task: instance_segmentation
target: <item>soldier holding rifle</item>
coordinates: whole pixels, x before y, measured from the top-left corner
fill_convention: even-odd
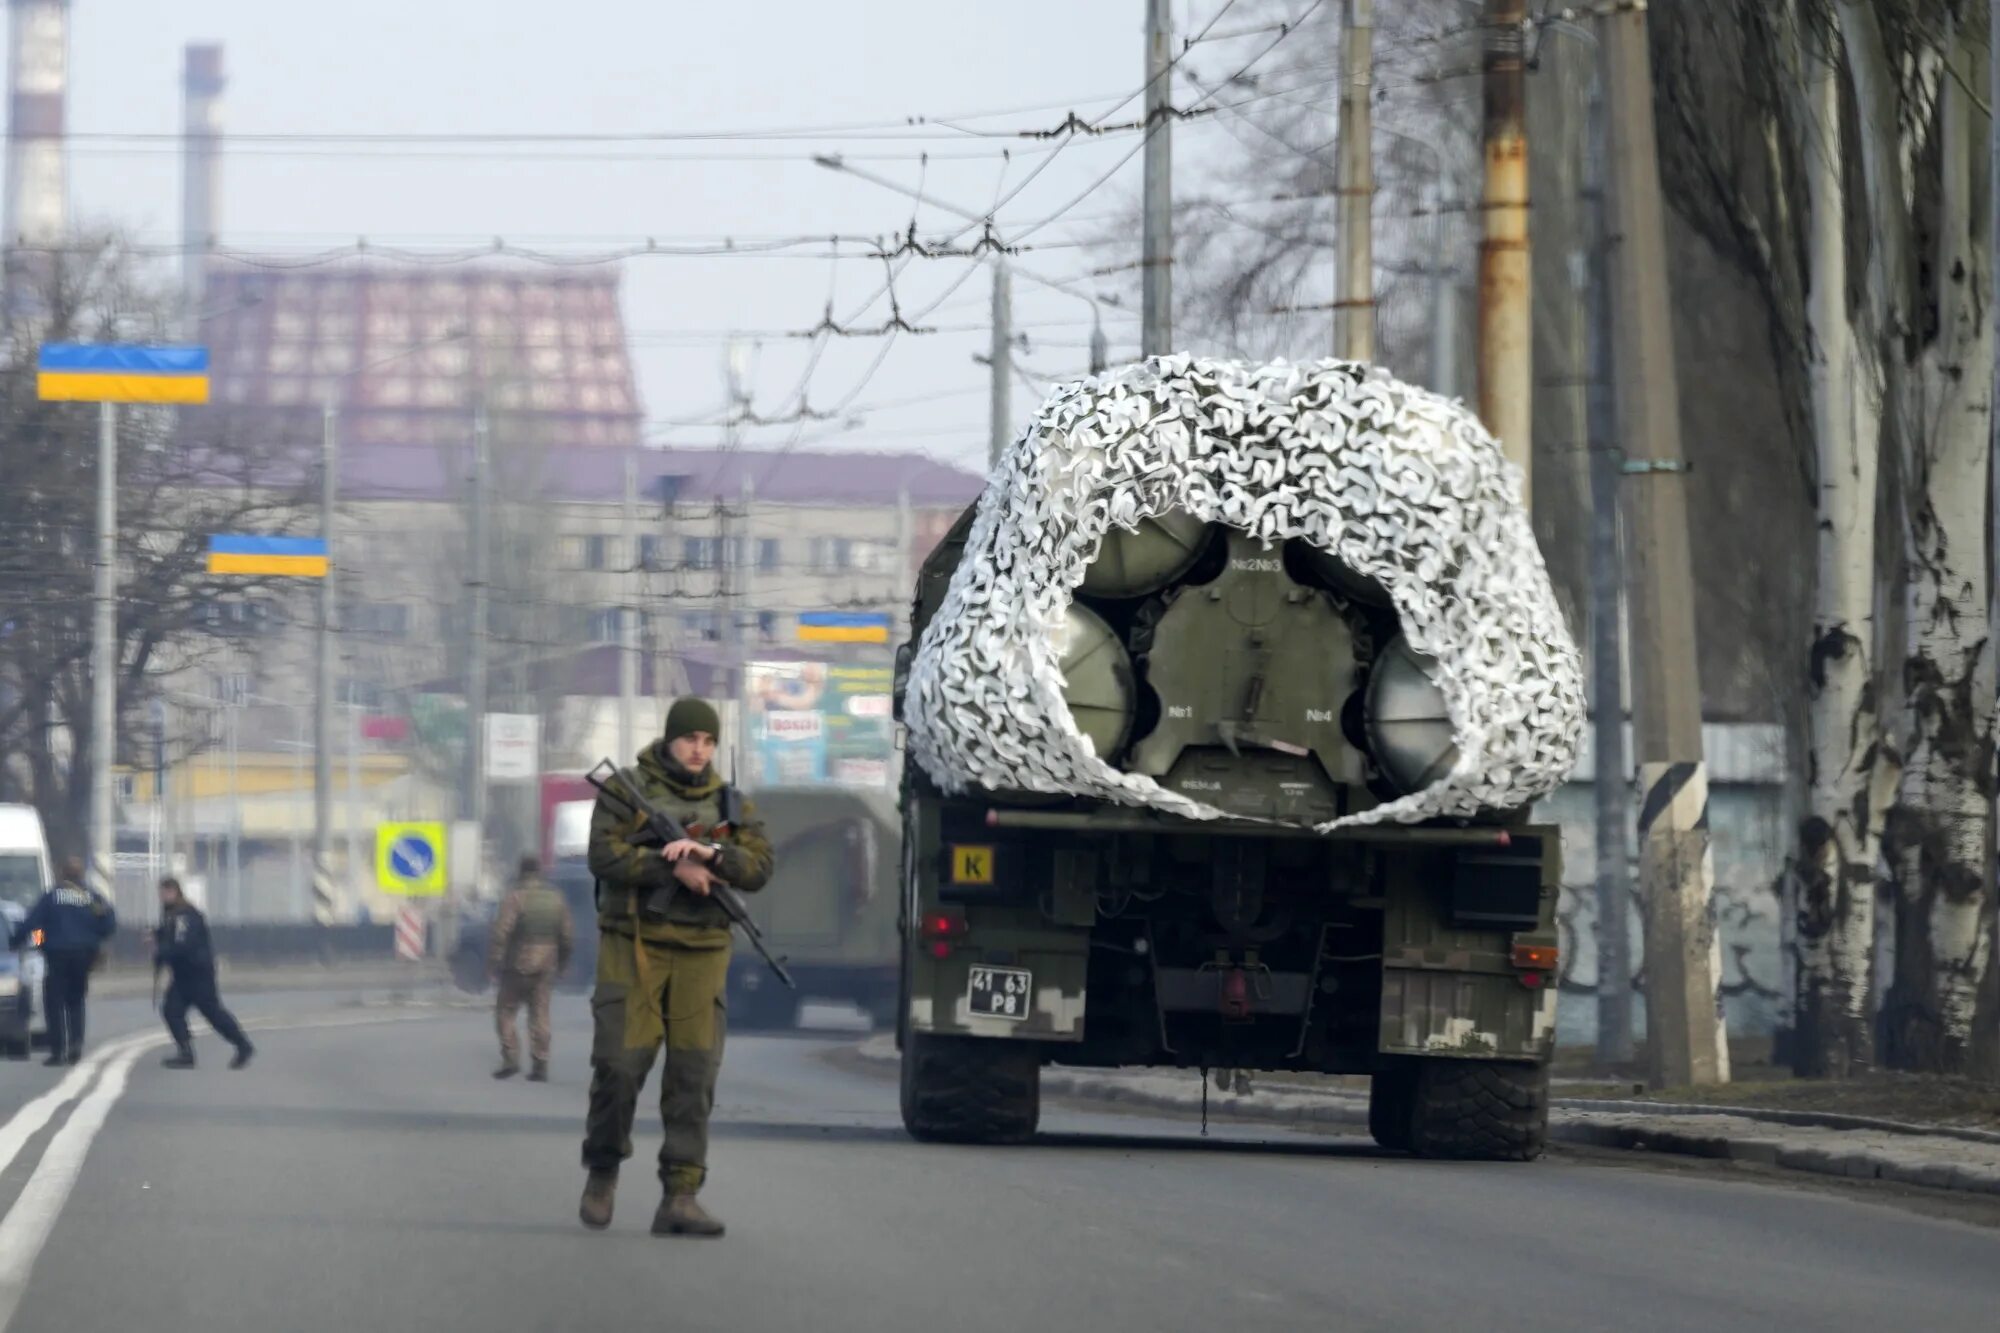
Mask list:
[[[592,823],[588,862],[598,881],[599,954],[594,995],[593,1075],[582,1159],[588,1175],[578,1214],[585,1225],[598,1230],[611,1223],[619,1166],[629,1155],[638,1096],[657,1052],[664,1046],[660,1106],[665,1135],[658,1166],[665,1193],[650,1228],[657,1235],[721,1236],[724,1226],[696,1201],[706,1177],[708,1125],[722,1054],[732,924],[741,912],[729,890],[756,891],[767,883],[773,868],[772,851],[751,802],[716,776],[713,763],[721,723],[714,706],[691,696],[671,705],[663,738],[643,751],[635,764],[602,781]]]

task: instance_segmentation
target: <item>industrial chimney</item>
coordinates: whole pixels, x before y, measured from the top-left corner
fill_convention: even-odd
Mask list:
[[[9,117],[4,190],[4,216],[0,218],[0,243],[6,247],[4,308],[11,314],[29,307],[36,274],[49,266],[46,248],[60,243],[66,234],[67,191],[64,128],[67,81],[67,0],[8,0],[10,22]]]
[[[189,335],[196,341],[200,340],[196,324],[203,304],[208,265],[219,220],[223,74],[223,47],[218,44],[190,44],[185,48],[182,230],[184,315],[190,324]]]

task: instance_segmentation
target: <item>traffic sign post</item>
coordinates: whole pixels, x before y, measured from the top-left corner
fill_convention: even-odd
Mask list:
[[[396,896],[421,898],[440,897],[446,892],[448,863],[446,826],[439,822],[397,822],[377,825],[376,878],[378,887],[384,892]]]

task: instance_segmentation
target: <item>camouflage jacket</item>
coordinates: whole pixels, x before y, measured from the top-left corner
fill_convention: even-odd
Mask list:
[[[620,808],[600,797],[592,818],[588,862],[599,883],[599,930],[693,948],[722,948],[729,944],[729,920],[719,905],[680,886],[658,843],[646,833],[643,815],[624,816]],[[723,784],[711,769],[692,779],[673,762],[663,740],[647,748],[626,774],[637,779],[648,799],[681,821],[694,837],[724,844],[714,871],[737,891],[754,892],[766,886],[773,868],[773,854],[753,802],[742,796],[733,823],[724,823]]]
[[[488,970],[497,973],[504,969],[525,976],[538,976],[552,971],[559,974],[566,970],[573,950],[574,930],[571,912],[560,894],[537,876],[524,876],[503,900],[490,935]]]

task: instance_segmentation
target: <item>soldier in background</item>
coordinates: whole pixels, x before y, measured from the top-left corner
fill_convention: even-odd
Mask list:
[[[709,1119],[722,1056],[725,1025],[724,996],[731,945],[731,920],[711,895],[718,881],[747,892],[763,888],[773,871],[773,854],[752,804],[719,778],[712,767],[720,724],[716,708],[701,698],[681,698],[671,705],[663,738],[650,746],[619,776],[683,825],[690,836],[664,846],[645,837],[645,818],[600,798],[593,814],[588,864],[600,883],[598,909],[600,944],[594,996],[593,1074],[582,1159],[589,1174],[578,1212],[584,1225],[599,1230],[611,1222],[619,1166],[632,1152],[631,1136],[639,1092],[662,1045],[666,1048],[659,1096],[665,1137],[658,1162],[665,1194],[650,1227],[654,1235],[720,1236],[725,1228],[695,1200],[706,1176]]]
[[[493,1075],[497,1079],[512,1078],[519,1070],[519,1043],[516,1025],[516,1012],[525,1003],[529,1010],[529,1048],[532,1063],[528,1081],[547,1082],[551,1038],[550,1007],[554,982],[569,966],[574,940],[573,918],[563,896],[541,879],[539,859],[531,855],[521,858],[516,884],[502,902],[490,937],[488,976],[497,983],[496,1024],[503,1062]]]
[[[110,901],[84,884],[84,863],[73,855],[63,861],[61,883],[45,892],[12,935],[9,947],[19,950],[40,932],[39,946],[45,963],[44,1006],[51,1053],[46,1065],[78,1064],[81,1058],[89,975],[96,965],[105,942],[116,928],[116,914]]]

